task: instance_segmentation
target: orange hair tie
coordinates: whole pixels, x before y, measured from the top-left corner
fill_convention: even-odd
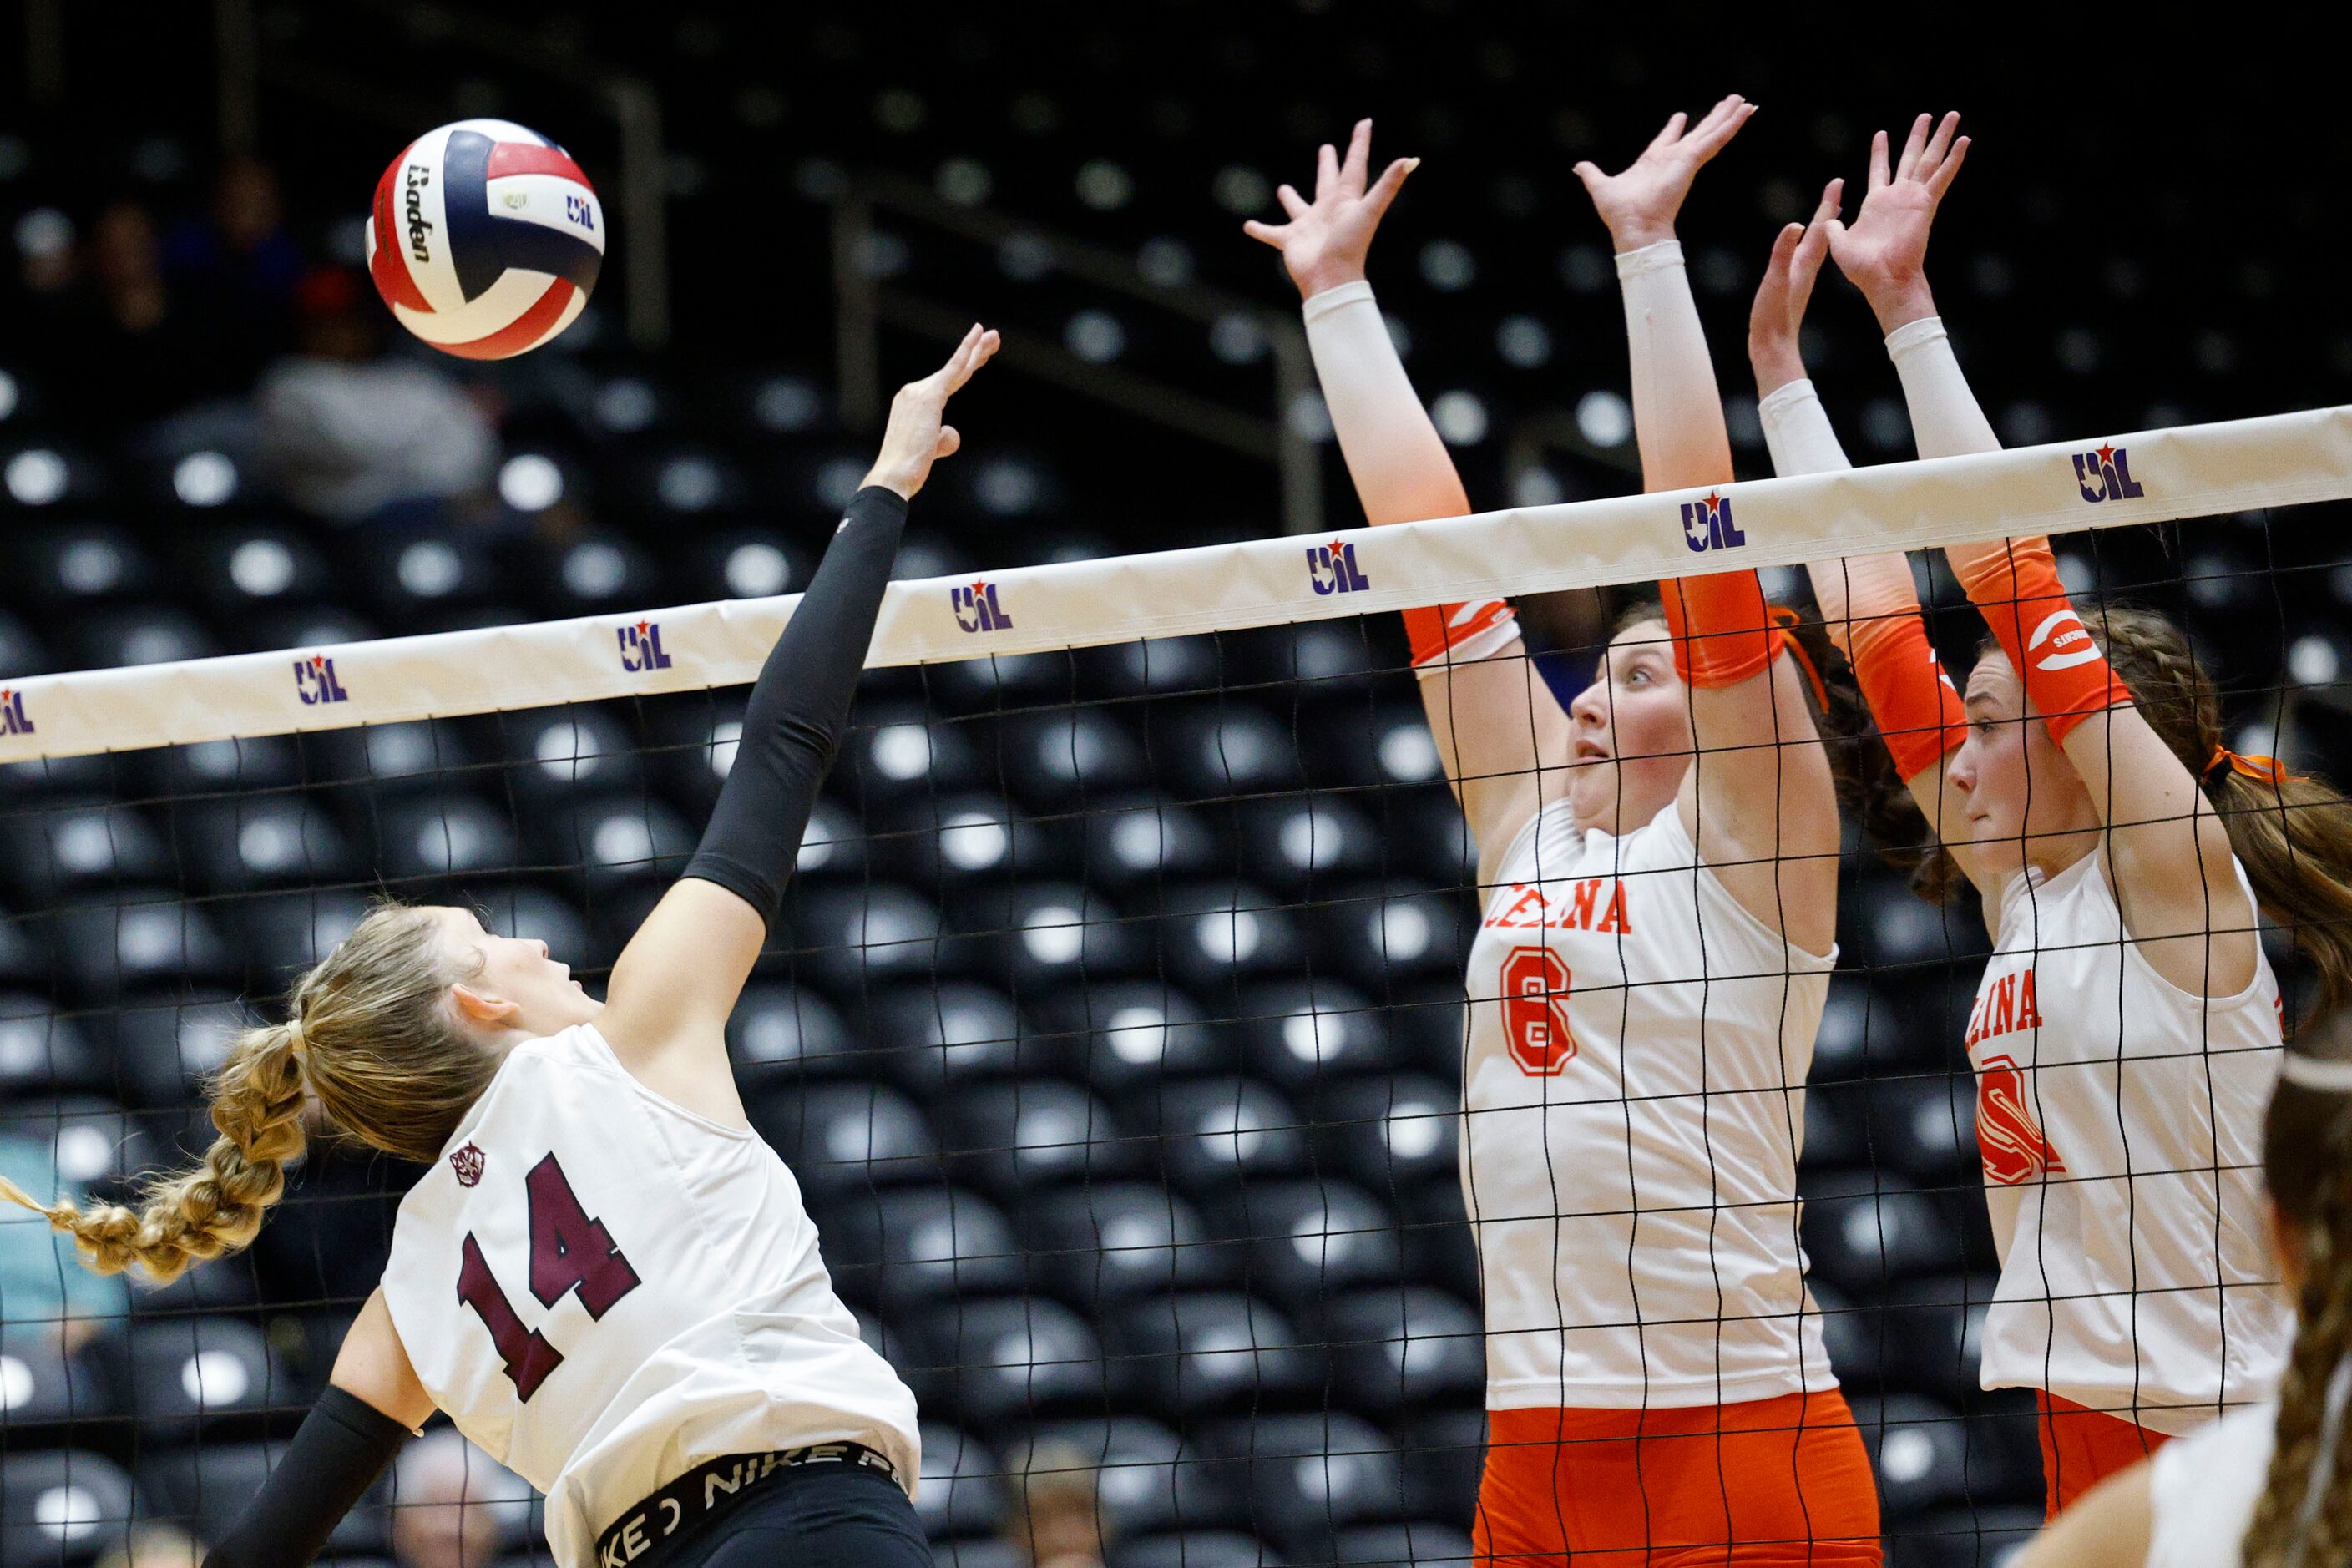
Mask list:
[[[1812,689],[1819,710],[1826,714],[1831,707],[1825,682],[1810,655],[1792,633],[1801,618],[1795,610],[1783,605],[1769,605],[1767,613],[1772,623],[1783,630],[1783,647],[1796,660]]]
[[[2286,782],[2291,776],[2283,763],[2273,756],[2263,754],[2243,754],[2236,752],[2224,745],[2217,745],[2203,773],[2203,782],[2209,785],[2216,781],[2220,773],[2225,771],[2275,787]]]

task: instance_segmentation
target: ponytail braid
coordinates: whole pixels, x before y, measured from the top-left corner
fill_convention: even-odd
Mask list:
[[[197,1166],[149,1183],[137,1209],[108,1203],[81,1205],[64,1198],[45,1205],[2,1180],[0,1194],[46,1215],[54,1228],[73,1237],[89,1268],[102,1274],[118,1274],[136,1264],[159,1283],[171,1281],[193,1262],[214,1258],[248,1245],[261,1226],[265,1210],[283,1194],[286,1165],[299,1157],[306,1144],[301,1121],[305,1099],[299,1025],[291,1023],[247,1031],[237,1039],[210,1089],[211,1118],[220,1134]]]

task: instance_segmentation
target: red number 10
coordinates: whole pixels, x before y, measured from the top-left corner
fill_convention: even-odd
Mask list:
[[[551,1307],[574,1289],[592,1320],[598,1320],[641,1281],[601,1222],[585,1213],[551,1152],[526,1177],[530,1239],[530,1287],[542,1306]],[[475,1237],[469,1232],[463,1241],[463,1261],[457,1292],[460,1301],[474,1309],[490,1333],[520,1400],[528,1401],[563,1359],[538,1330],[527,1328],[498,1283]]]

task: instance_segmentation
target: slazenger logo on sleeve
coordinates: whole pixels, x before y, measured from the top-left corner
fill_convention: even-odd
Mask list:
[[[2102,656],[2077,614],[2070,608],[2053,611],[2038,625],[2029,639],[2026,651],[2030,655],[2048,643],[2052,651],[2033,661],[2038,669],[2054,672],[2096,661]]]

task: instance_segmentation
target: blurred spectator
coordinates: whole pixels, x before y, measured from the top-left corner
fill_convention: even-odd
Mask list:
[[[198,312],[183,308],[167,285],[155,223],[144,205],[124,198],[106,206],[82,235],[69,268],[51,252],[44,260],[26,255],[27,282],[55,303],[35,312],[23,335],[42,345],[42,356],[54,363],[58,387],[74,410],[109,426],[144,423],[234,379],[222,374],[218,339]],[[47,227],[69,234],[72,226],[60,216]]]
[[[398,1568],[489,1568],[527,1527],[532,1493],[528,1484],[477,1449],[456,1430],[443,1426],[406,1445],[394,1466],[390,1537]]]
[[[1032,1568],[1104,1568],[1103,1536],[1097,1505],[1097,1470],[1075,1449],[1060,1444],[1043,1444],[1033,1451],[1024,1474],[1016,1479],[1016,1505],[1005,1521],[1005,1539]]]
[[[384,358],[383,312],[355,272],[324,268],[308,275],[298,289],[300,347],[266,373],[257,391],[262,446],[289,501],[321,518],[342,525],[368,521],[427,526],[486,503],[499,451],[490,419],[456,380],[437,366],[420,360]]]
[[[174,289],[218,325],[226,355],[236,362],[235,379],[240,387],[249,384],[262,368],[294,347],[294,297],[306,268],[300,250],[285,230],[280,184],[273,168],[256,158],[233,158],[220,174],[209,216],[174,225],[166,249],[166,271]]]
[[[124,1544],[110,1550],[95,1561],[94,1568],[200,1568],[205,1549],[188,1533],[175,1526],[141,1523],[133,1528]]]
[[[68,1238],[51,1230],[45,1217],[6,1204],[0,1206],[0,1321],[13,1325],[54,1324],[68,1352],[78,1350],[111,1321],[120,1321],[128,1311],[128,1290],[121,1278],[99,1276],[82,1267]],[[68,1195],[83,1202],[88,1195],[73,1184],[61,1181],[48,1143],[15,1133],[0,1133],[0,1173],[29,1194]]]

